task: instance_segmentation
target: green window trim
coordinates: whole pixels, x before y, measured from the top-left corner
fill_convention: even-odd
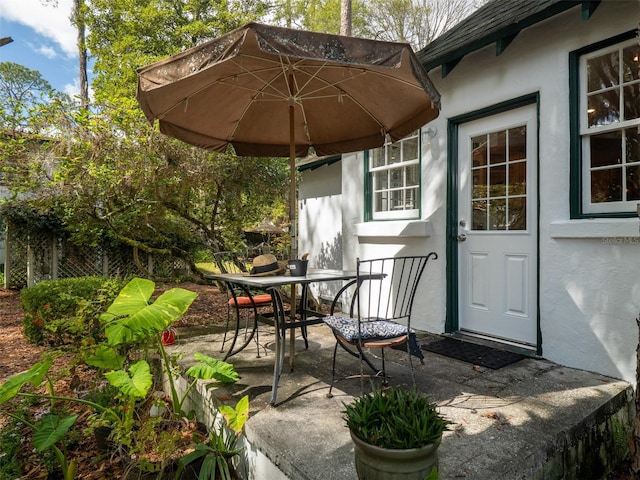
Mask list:
[[[570,127],[570,219],[599,218],[629,218],[638,216],[636,210],[630,211],[589,213],[584,211],[582,177],[583,179],[582,144],[582,137],[580,131],[580,102],[581,98],[580,81],[580,60],[584,55],[633,39],[637,31],[633,30],[587,46],[569,53],[569,105]]]

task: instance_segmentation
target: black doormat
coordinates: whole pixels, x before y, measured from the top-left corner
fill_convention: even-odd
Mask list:
[[[423,344],[421,349],[443,355],[473,364],[496,370],[508,365],[512,364],[526,357],[522,355],[515,353],[459,340],[451,338],[445,338],[435,341]]]

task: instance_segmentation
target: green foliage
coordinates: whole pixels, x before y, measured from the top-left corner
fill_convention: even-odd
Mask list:
[[[3,425],[0,431],[0,468],[0,480],[13,480],[22,477],[22,468],[18,458],[18,454],[24,448],[22,434],[23,424],[19,419],[13,418],[9,418],[3,421]],[[18,418],[23,417],[29,413],[28,408],[21,402],[16,405],[15,409],[15,413]]]
[[[146,361],[142,360],[133,364],[129,367],[128,372],[124,370],[113,371],[105,373],[105,376],[110,383],[121,391],[123,395],[137,399],[141,399],[146,397],[153,383],[153,379],[149,365]]]
[[[233,467],[231,462],[233,457],[241,452],[243,448],[237,448],[237,440],[243,429],[249,413],[249,400],[247,395],[238,401],[235,408],[225,405],[218,408],[226,423],[222,423],[210,430],[207,443],[197,443],[194,451],[182,458],[176,477],[176,479],[188,464],[199,460],[203,460],[199,476],[199,480],[232,480],[232,473]]]
[[[98,316],[106,310],[107,306],[116,296],[123,284],[124,280],[105,277],[81,277],[40,282],[35,286],[23,289],[20,295],[24,313],[23,330],[26,337],[31,343],[56,345],[69,344],[79,344],[84,338],[98,338],[99,332]]]
[[[347,427],[358,437],[366,442],[383,448],[396,449],[405,449],[418,448],[433,443],[439,443],[443,432],[448,429],[449,421],[438,413],[436,404],[429,401],[428,397],[423,396],[414,388],[409,390],[392,387],[384,390],[376,390],[358,398],[351,404],[345,405],[344,416]]]
[[[155,289],[155,285],[152,281],[134,277],[123,289],[108,309],[100,318],[101,323],[105,326],[105,334],[109,345],[113,346],[138,341],[145,337],[159,334],[170,326],[179,317],[186,312],[193,300],[197,297],[197,293],[179,288],[175,288],[165,292],[154,302],[150,304],[149,300]]]
[[[0,62],[0,130],[11,131],[27,131],[29,127],[31,114],[38,105],[46,103],[54,96],[55,91],[39,72],[11,62]]]

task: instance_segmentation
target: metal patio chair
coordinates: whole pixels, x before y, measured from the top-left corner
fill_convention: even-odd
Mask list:
[[[269,312],[261,312],[266,315],[273,311],[271,293],[258,293],[231,283],[226,283],[224,287],[228,296],[227,311],[227,318],[220,352],[224,352],[226,343],[230,341],[231,345],[224,359],[245,348],[254,338],[257,346],[257,358],[260,358],[260,350],[258,326],[259,313],[258,309],[270,309]],[[221,273],[248,273],[246,256],[238,252],[223,251],[214,253],[214,259]],[[244,321],[244,338],[243,343],[238,349],[234,350],[241,328],[240,321]],[[236,320],[235,331],[232,337],[228,339],[227,337],[230,332],[229,328],[233,316]]]
[[[332,378],[328,396],[332,397],[332,389],[336,379],[336,358],[339,346],[352,355],[360,360],[360,379],[364,378],[364,363],[373,370],[375,377],[382,377],[383,384],[388,384],[384,351],[387,347],[407,351],[414,385],[415,379],[413,364],[413,355],[423,361],[424,357],[417,342],[415,332],[411,327],[411,315],[417,287],[427,263],[431,259],[438,259],[435,251],[423,256],[408,256],[357,261],[357,278],[343,287],[334,301],[331,314],[322,320],[331,328],[336,339],[333,355]],[[376,366],[364,350],[380,349],[381,366]],[[333,313],[338,302],[343,306],[341,314]]]

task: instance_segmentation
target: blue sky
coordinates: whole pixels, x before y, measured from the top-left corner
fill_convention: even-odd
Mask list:
[[[69,21],[72,0],[57,0],[57,7],[52,6],[53,1],[39,0],[3,0],[0,4],[0,37],[13,37],[13,42],[0,47],[0,62],[8,61],[22,65],[30,69],[39,71],[42,75],[55,89],[73,95],[78,95],[78,61],[76,47],[76,31]]]

